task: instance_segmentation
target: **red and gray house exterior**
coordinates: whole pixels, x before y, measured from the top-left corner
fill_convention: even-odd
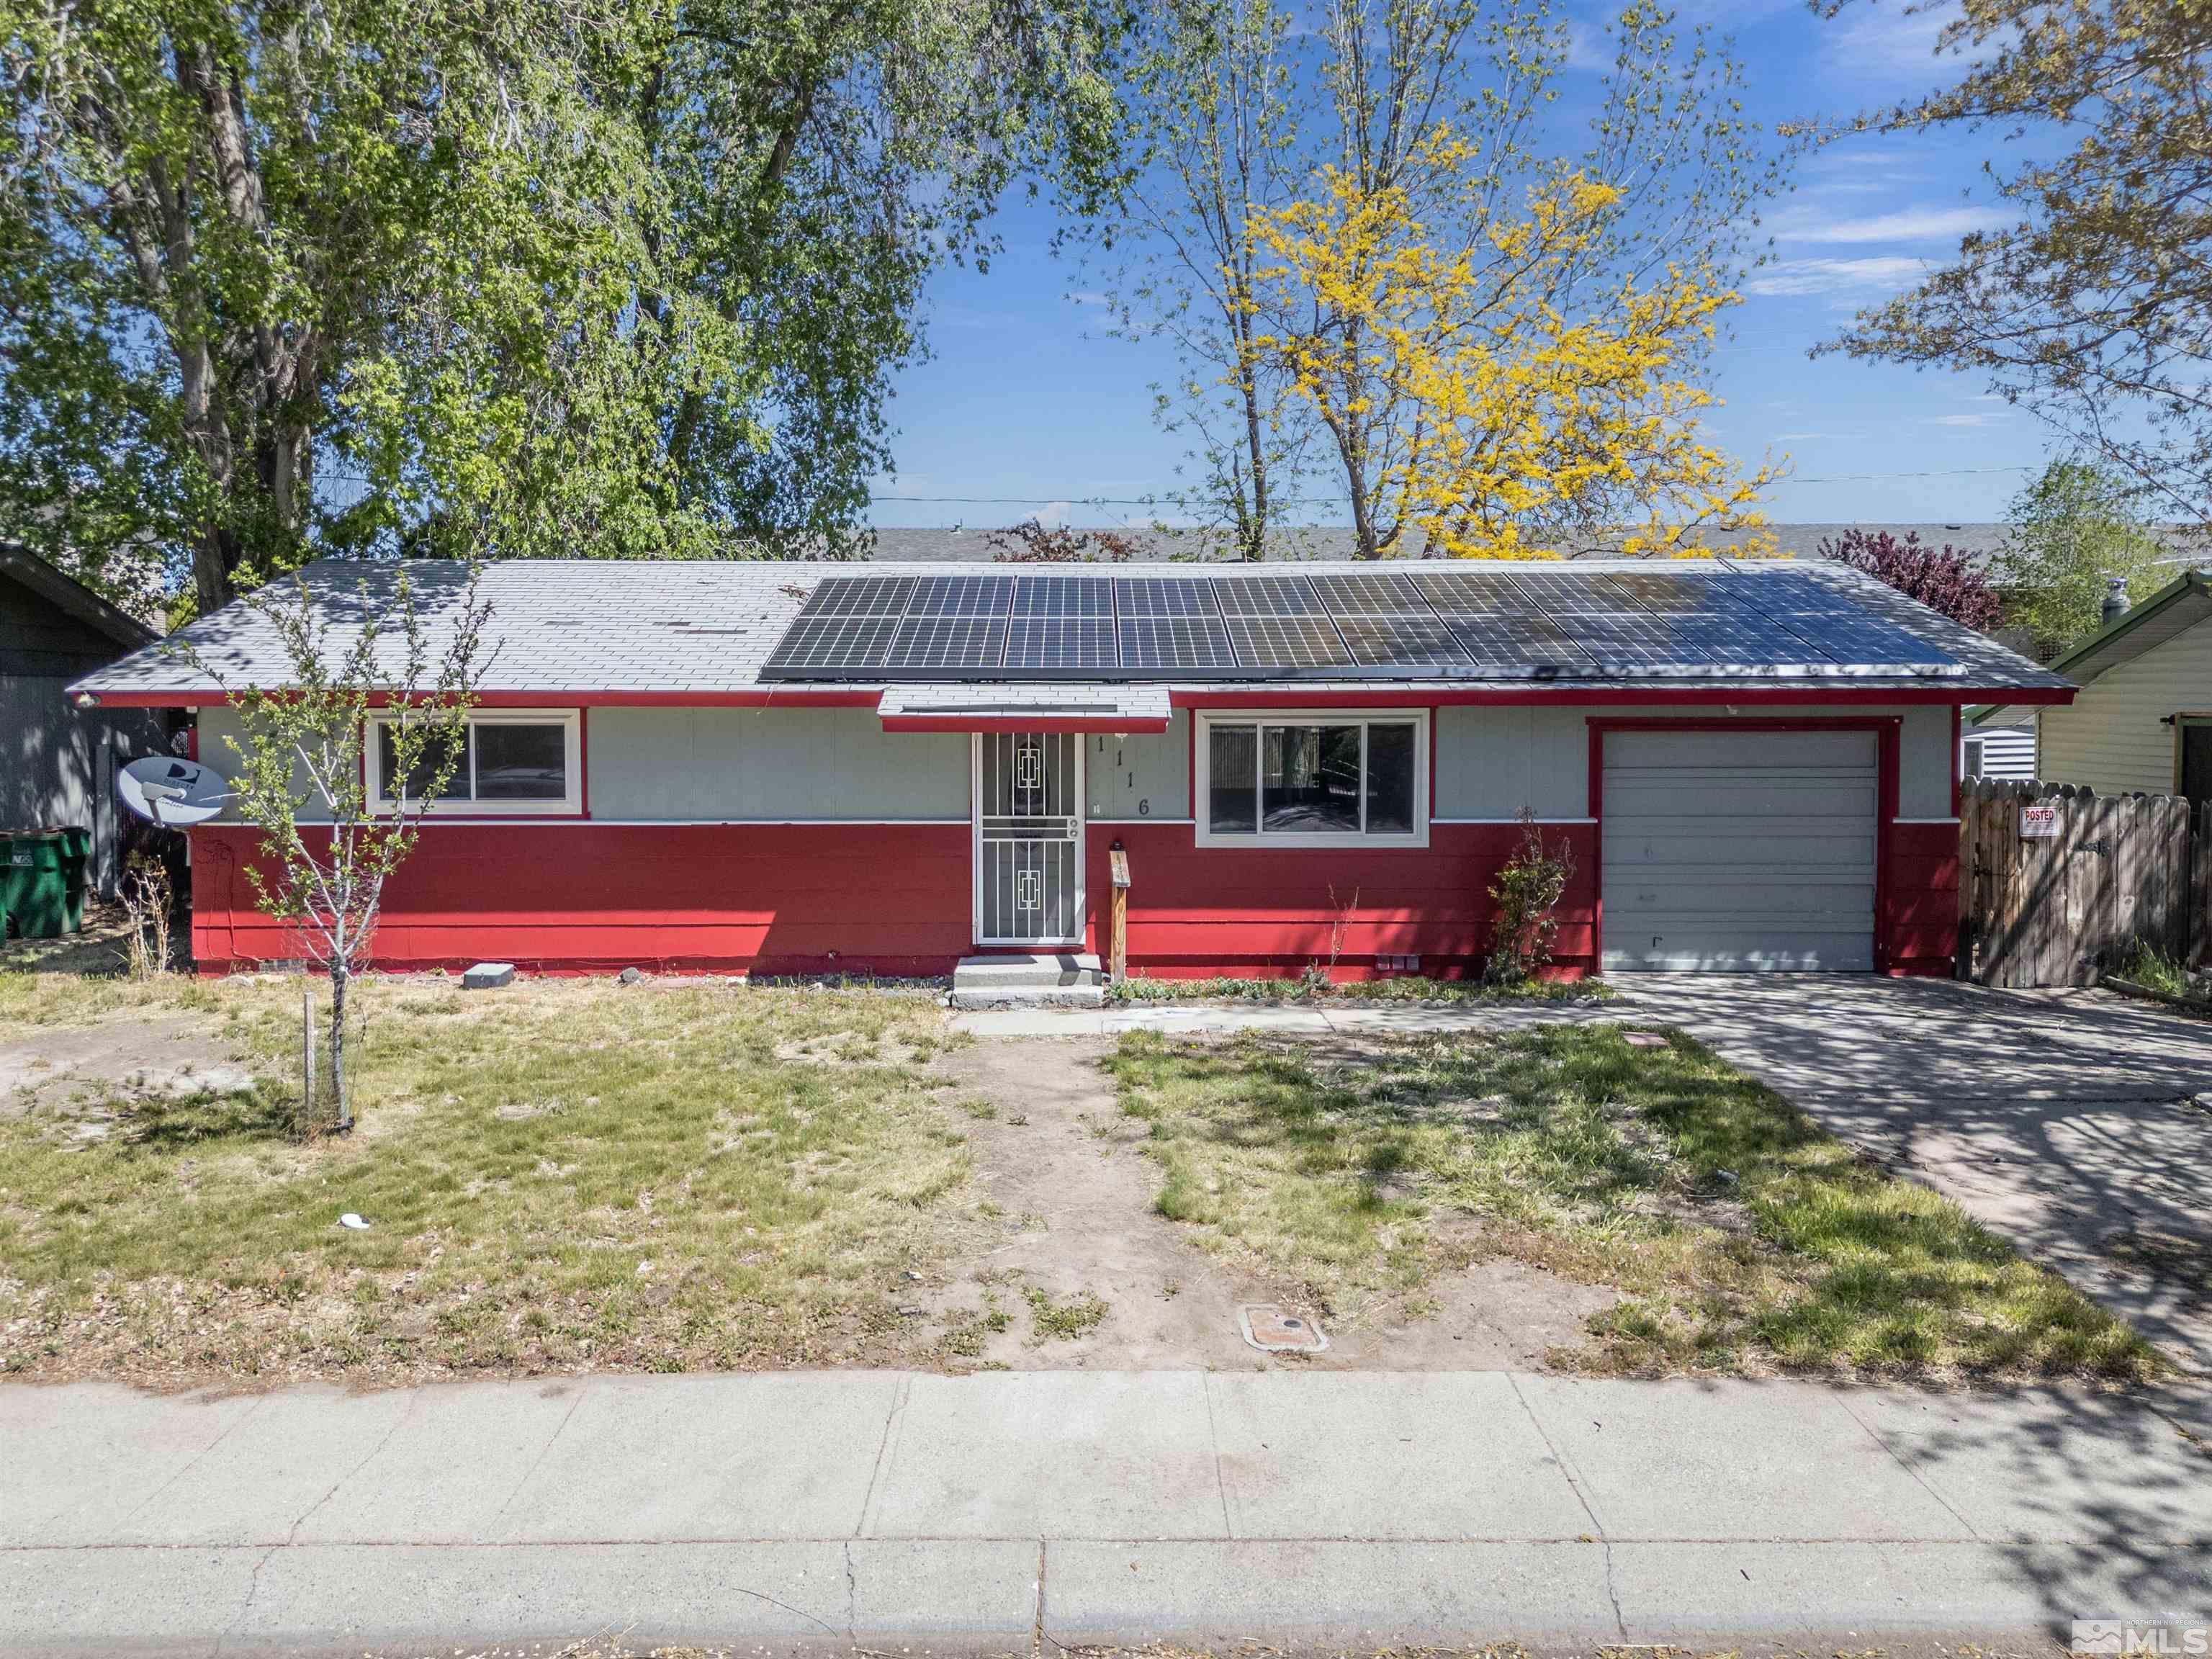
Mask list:
[[[1111,849],[1127,854],[1129,969],[1158,976],[1293,974],[1322,962],[1340,976],[1475,972],[1487,945],[1495,877],[1521,838],[1523,812],[1573,854],[1554,971],[1683,969],[1948,974],[1957,925],[1956,755],[1962,706],[2063,704],[2069,683],[1848,568],[1792,562],[1078,566],[574,562],[495,562],[483,571],[493,647],[457,799],[436,804],[415,854],[388,885],[375,957],[395,969],[501,960],[542,969],[943,975],[971,954],[1103,947]],[[222,684],[281,684],[283,659],[264,621],[235,605],[183,630],[210,672],[161,646],[138,652],[73,687],[106,705],[191,709],[203,762],[234,766]],[[245,879],[258,838],[249,824],[217,820],[191,831],[194,955],[208,972],[297,956]],[[396,567],[323,561],[302,578],[334,618],[393,583]],[[465,579],[456,566],[407,567],[432,625]]]

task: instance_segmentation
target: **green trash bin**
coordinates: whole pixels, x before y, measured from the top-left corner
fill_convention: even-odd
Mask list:
[[[84,875],[88,839],[81,830],[56,830],[11,835],[6,838],[6,909],[15,931],[26,938],[54,938],[78,932],[82,926],[84,893]]]

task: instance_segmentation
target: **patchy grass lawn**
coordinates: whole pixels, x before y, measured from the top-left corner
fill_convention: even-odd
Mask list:
[[[298,1136],[297,980],[129,984],[0,975],[0,1035],[140,1009],[193,1008],[228,1035],[262,1080],[252,1093],[173,1102],[127,1100],[0,1118],[0,1369],[37,1376],[112,1375],[153,1383],[321,1376],[372,1381],[486,1372],[752,1367],[918,1359],[896,1309],[907,1277],[951,1255],[970,1224],[968,1149],[923,1065],[948,1038],[933,1001],[916,995],[750,989],[726,983],[527,982],[508,992],[467,994],[439,979],[371,979],[362,985],[362,1033],[352,1059],[361,1127],[349,1138]],[[368,1218],[366,1232],[340,1227],[343,1211]]]
[[[1593,1320],[1589,1342],[1554,1363],[1608,1374],[1784,1371],[1884,1378],[2089,1376],[2139,1381],[2161,1364],[2133,1331],[1926,1188],[1882,1174],[1775,1094],[1678,1035],[1663,1048],[1637,1048],[1614,1027],[1557,1027],[1510,1035],[1364,1042],[1352,1048],[1249,1037],[1217,1045],[1132,1033],[1110,1061],[1125,1111],[1151,1123],[1150,1149],[1164,1171],[1158,1208],[1313,1310],[1352,1319],[1382,1300],[1414,1301],[1432,1275],[1496,1252],[1623,1293],[1620,1305]]]

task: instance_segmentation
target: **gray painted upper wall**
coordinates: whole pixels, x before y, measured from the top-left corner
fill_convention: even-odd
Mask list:
[[[1085,739],[1085,769],[1089,815],[1095,819],[1179,819],[1189,817],[1189,714],[1176,710],[1165,733],[1091,737]]]
[[[1541,819],[1581,818],[1589,816],[1587,721],[1592,718],[1663,718],[1666,711],[1648,708],[1517,708],[1447,707],[1437,710],[1437,744],[1432,815],[1438,818],[1510,819],[1526,807]],[[1842,713],[1832,708],[1808,706],[1747,708],[1743,720],[1900,716],[1899,815],[1908,819],[1949,817],[1954,765],[1948,707],[1874,708]],[[1730,718],[1719,709],[1700,708],[1684,711],[1701,720]]]
[[[969,812],[970,741],[963,733],[886,733],[872,708],[630,708],[598,707],[585,717],[588,805],[592,817],[611,819],[736,821],[966,819]]]
[[[597,707],[585,720],[588,808],[595,819],[660,821],[963,821],[969,813],[970,739],[962,734],[885,733],[872,708],[785,707],[763,708]],[[1525,806],[1547,820],[1588,817],[1588,719],[1664,717],[1652,708],[1444,708],[1437,710],[1433,817],[1509,821]],[[1178,710],[1165,734],[1085,737],[1085,799],[1092,819],[1188,819],[1190,715]],[[1850,716],[1901,716],[1899,812],[1905,818],[1948,817],[1954,760],[1948,707],[1850,710]],[[221,739],[237,726],[228,712],[210,708],[201,714],[201,758],[227,772],[234,765]],[[1742,718],[1845,718],[1834,709],[1809,706],[1747,710]],[[1687,711],[1700,719],[1728,717],[1708,707]]]

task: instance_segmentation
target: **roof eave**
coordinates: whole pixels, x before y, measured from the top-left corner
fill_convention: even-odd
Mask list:
[[[2165,639],[2140,644],[2103,662],[2094,662],[2111,647],[2125,641],[2172,608],[2196,599],[2212,615],[2212,580],[2203,571],[2188,570],[2173,582],[2114,619],[2051,665],[2051,672],[2087,682],[2164,642]],[[2076,672],[2089,664],[2086,672]]]
[[[155,643],[161,636],[155,629],[118,608],[66,574],[26,550],[11,544],[0,544],[0,571],[127,650],[136,650]]]

